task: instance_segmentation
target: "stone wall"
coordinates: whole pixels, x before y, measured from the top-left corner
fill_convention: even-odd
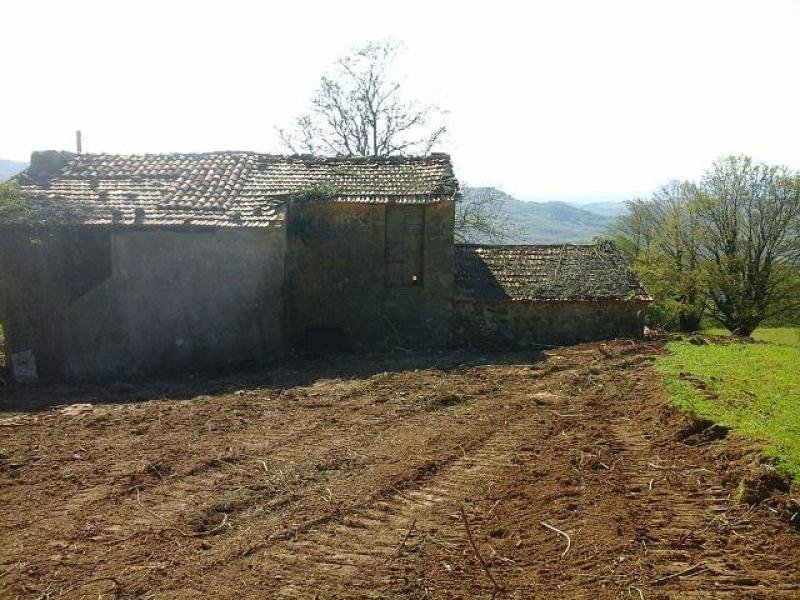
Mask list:
[[[296,201],[290,207],[287,217],[287,261],[286,265],[287,325],[290,339],[296,348],[307,350],[440,346],[450,342],[452,331],[454,202],[442,202],[424,206],[423,274],[420,285],[403,287],[393,286],[387,281],[386,206],[378,204],[335,203]]]
[[[142,230],[132,231],[84,228],[51,230],[5,229],[0,237],[0,260],[4,276],[0,293],[0,319],[5,327],[9,355],[16,358],[23,379],[33,364],[40,378],[51,379],[106,377],[134,372],[215,366],[225,363],[267,359],[283,355],[282,281],[284,265],[284,230],[280,228],[257,230]]]
[[[564,345],[590,341],[619,338],[640,338],[643,333],[643,314],[647,303],[636,301],[559,301],[543,302],[511,301],[477,302],[458,299],[455,304],[455,334],[459,342],[481,346],[498,347],[520,347],[536,345]]]

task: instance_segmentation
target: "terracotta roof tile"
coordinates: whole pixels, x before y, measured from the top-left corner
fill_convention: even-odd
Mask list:
[[[436,154],[424,157],[354,158],[330,158],[268,155],[243,152],[149,155],[100,155],[46,152],[33,154],[31,167],[15,178],[30,201],[26,220],[99,225],[185,225],[243,227],[281,226],[287,198],[310,190],[322,190],[327,201],[381,203],[427,203],[453,197],[458,190],[448,155]]]
[[[591,245],[457,245],[455,253],[455,277],[457,296],[463,299],[479,301],[493,301],[510,300],[514,301],[603,300],[650,300],[648,295],[617,248],[609,242]]]

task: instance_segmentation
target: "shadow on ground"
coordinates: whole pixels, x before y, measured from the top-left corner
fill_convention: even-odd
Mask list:
[[[399,372],[431,369],[456,373],[460,369],[484,365],[531,364],[545,360],[545,354],[538,350],[506,352],[483,352],[472,350],[450,350],[436,352],[426,351],[416,352],[404,351],[362,354],[342,354],[297,358],[267,369],[253,365],[240,365],[212,372],[176,373],[153,377],[130,378],[117,381],[91,381],[68,383],[13,384],[0,388],[0,412],[39,412],[57,406],[79,402],[89,402],[93,404],[112,404],[144,401],[167,398],[179,400],[202,395],[217,395],[256,388],[287,388],[309,384],[322,379],[359,379],[386,372]]]

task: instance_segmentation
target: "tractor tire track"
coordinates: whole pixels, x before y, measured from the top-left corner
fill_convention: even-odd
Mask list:
[[[465,532],[457,514],[461,504],[486,495],[488,487],[532,456],[533,451],[527,448],[527,441],[532,437],[540,437],[547,421],[535,414],[495,433],[478,448],[462,454],[434,473],[388,495],[267,550],[257,558],[259,563],[270,571],[279,583],[273,593],[285,598],[314,597],[314,592],[327,593],[337,590],[337,597],[361,597],[367,587],[376,597],[393,595],[391,590],[402,583],[395,572],[393,562],[400,554],[409,552],[419,537],[434,529],[438,544],[456,546],[464,540]],[[409,538],[401,548],[405,535]]]

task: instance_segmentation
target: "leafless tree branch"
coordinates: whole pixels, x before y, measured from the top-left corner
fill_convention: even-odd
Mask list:
[[[310,102],[309,111],[296,119],[290,129],[275,128],[281,142],[290,152],[345,156],[383,156],[409,154],[427,154],[443,139],[447,130],[442,121],[444,114],[438,108],[405,98],[403,83],[394,76],[394,62],[400,47],[392,41],[371,42],[352,54],[339,59],[330,71],[322,77],[319,87]]]

